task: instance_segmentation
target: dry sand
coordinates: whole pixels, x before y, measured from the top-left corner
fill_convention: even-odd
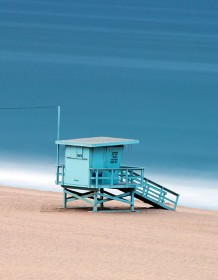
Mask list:
[[[87,209],[61,209],[62,197],[61,193],[44,192],[12,188],[0,187],[0,280],[11,279],[66,279],[150,279],[175,279],[218,280],[218,211],[208,211],[178,207],[178,211],[168,211],[152,209],[146,209],[144,204],[136,202],[137,207],[142,212],[128,213],[97,213],[87,212]],[[73,205],[84,206],[81,202],[77,202]]]

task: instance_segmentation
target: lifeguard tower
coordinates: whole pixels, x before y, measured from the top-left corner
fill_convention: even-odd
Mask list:
[[[113,200],[127,204],[131,207],[128,211],[134,211],[134,197],[155,207],[172,210],[176,209],[179,196],[178,194],[144,177],[144,169],[140,167],[122,166],[121,164],[123,151],[125,146],[139,143],[139,140],[105,137],[94,137],[92,138],[87,138],[63,140],[57,140],[57,163],[56,184],[63,186],[63,207],[66,208],[69,201],[81,200],[91,205],[94,212],[100,211],[104,211],[104,204]],[[65,146],[64,163],[60,165],[60,145]]]

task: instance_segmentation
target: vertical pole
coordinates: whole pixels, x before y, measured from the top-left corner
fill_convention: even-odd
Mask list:
[[[129,182],[128,175],[128,169],[126,169],[126,186],[127,188],[129,183],[128,180]]]
[[[58,108],[58,112],[57,125],[57,140],[61,139],[60,138],[60,113],[61,113],[60,109],[61,111],[60,106],[56,107]]]
[[[121,182],[125,181],[123,179],[124,176],[123,175],[123,170],[121,168]]]
[[[95,186],[97,190],[98,187],[98,179],[99,171],[100,170],[96,169],[96,175],[95,180],[96,178]]]
[[[104,203],[102,202],[101,201],[100,207],[103,208],[104,207]],[[100,200],[104,199],[103,198],[102,194],[100,197]],[[100,189],[100,193],[103,193],[103,189]]]
[[[144,175],[144,169],[142,169],[141,172],[141,187],[143,187]]]
[[[92,182],[92,178],[91,180],[92,174],[92,172],[89,168],[89,186],[91,189]]]
[[[179,195],[177,195],[176,200],[174,204],[174,209],[173,207],[174,211],[176,209],[179,197]]]
[[[132,213],[134,210],[134,189],[131,189],[131,204],[130,209]]]
[[[59,144],[57,144],[57,146],[56,150],[57,148],[56,155],[57,153],[56,158],[56,184],[59,184],[59,174],[60,176],[59,171]]]
[[[93,212],[97,212],[97,198],[98,190],[95,190],[94,193],[94,201]]]
[[[56,181],[58,185],[59,183],[59,166],[58,168],[59,164],[59,144],[57,144],[56,159]],[[57,121],[57,140],[61,139],[60,138],[60,106],[56,107],[58,108],[57,114],[58,112]]]
[[[111,169],[111,173],[110,184],[111,188],[113,185],[113,181],[114,169]]]
[[[63,208],[67,208],[67,192],[66,194],[65,189],[63,189]]]

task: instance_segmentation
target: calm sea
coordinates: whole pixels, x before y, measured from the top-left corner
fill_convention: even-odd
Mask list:
[[[218,209],[218,89],[218,1],[171,1],[77,0],[47,0],[43,1],[37,0],[0,0],[0,107],[61,105],[61,138],[69,138],[99,136],[108,136],[140,139],[140,144],[126,150],[123,163],[144,166],[147,176],[181,193],[180,204],[209,209]],[[0,110],[0,173],[0,184],[13,185],[58,190],[53,184],[54,178],[56,125],[57,117],[56,108],[42,110]]]

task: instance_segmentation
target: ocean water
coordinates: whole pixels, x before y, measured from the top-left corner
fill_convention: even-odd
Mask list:
[[[145,167],[146,176],[173,189],[181,194],[180,205],[210,209],[218,209],[218,94],[217,90],[218,78],[218,5],[216,1],[124,1],[119,0],[103,1],[66,0],[60,1],[0,0],[0,107],[61,105],[61,138],[104,136],[122,137],[140,139],[140,144],[126,150],[123,163]],[[46,189],[59,190],[54,184],[55,172],[55,148],[57,112],[54,108],[37,110],[0,110],[0,184]]]

